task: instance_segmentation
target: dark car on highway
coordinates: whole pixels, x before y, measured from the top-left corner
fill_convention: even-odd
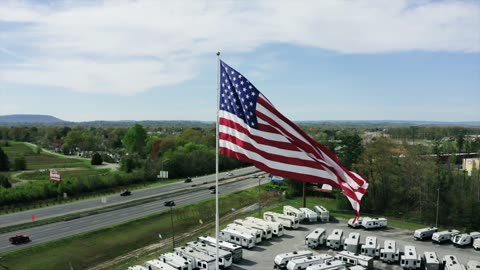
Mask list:
[[[16,244],[20,244],[27,243],[31,241],[29,236],[25,235],[16,235],[14,236],[9,238],[10,243],[16,245]]]
[[[120,192],[120,196],[130,196],[131,195],[131,191],[127,190],[123,191],[121,194]]]
[[[192,182],[192,179],[190,178],[188,178],[184,180],[184,183],[188,183]]]

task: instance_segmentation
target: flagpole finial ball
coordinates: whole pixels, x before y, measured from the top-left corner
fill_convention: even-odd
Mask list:
[[[220,52],[217,52],[216,55],[219,56],[220,56]]]

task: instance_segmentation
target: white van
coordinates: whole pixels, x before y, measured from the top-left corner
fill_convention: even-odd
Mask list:
[[[321,245],[325,244],[326,238],[326,233],[325,229],[321,228],[316,228],[305,237],[305,244],[310,248],[316,248]]]

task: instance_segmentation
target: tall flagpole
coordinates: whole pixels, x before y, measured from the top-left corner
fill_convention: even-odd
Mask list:
[[[217,52],[217,95],[216,102],[217,106],[216,117],[216,158],[215,162],[216,170],[216,187],[215,191],[216,195],[215,194],[216,200],[215,232],[216,238],[216,263],[215,261],[216,268],[214,269],[219,269],[219,244],[218,246],[219,240],[219,206],[218,201],[219,203],[218,194],[219,166],[219,108],[220,86],[220,52]]]

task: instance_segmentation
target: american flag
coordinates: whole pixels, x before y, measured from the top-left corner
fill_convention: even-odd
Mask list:
[[[266,172],[291,179],[306,182],[328,184],[341,189],[350,202],[358,218],[359,215],[361,198],[366,193],[368,186],[366,179],[342,166],[337,157],[328,149],[315,141],[302,130],[275,109],[268,99],[245,77],[222,61],[220,62],[219,138],[220,153],[247,162],[252,163],[258,168]]]

